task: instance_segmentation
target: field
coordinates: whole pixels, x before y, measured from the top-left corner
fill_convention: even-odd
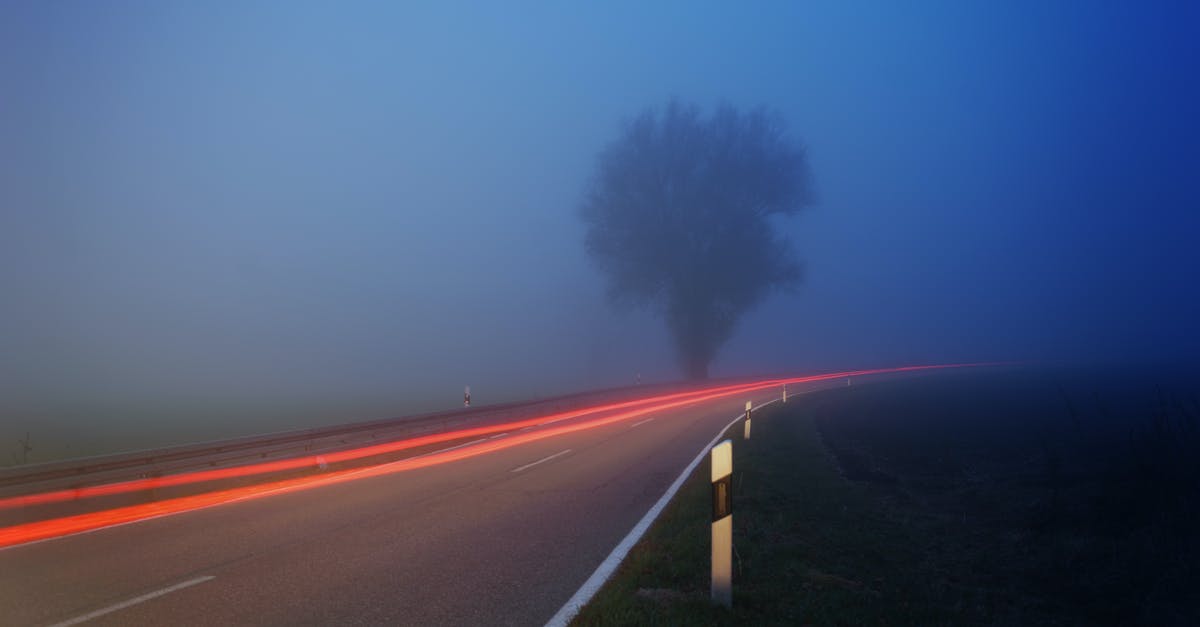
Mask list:
[[[708,605],[708,469],[703,464],[615,576],[579,617],[579,624],[773,624],[1200,625],[1196,562],[1200,555],[1200,440],[1194,378],[1142,371],[1019,371],[930,375],[815,393],[763,411],[748,443],[735,434],[735,598],[732,612]]]

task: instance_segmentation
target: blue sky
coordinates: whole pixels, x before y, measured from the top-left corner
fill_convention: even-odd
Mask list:
[[[1198,353],[1198,84],[1200,11],[1190,2],[682,3],[492,3],[352,3],[8,2],[0,10],[0,325],[0,423],[75,421],[97,425],[129,415],[175,422],[293,416],[300,421],[363,418],[450,406],[469,382],[478,400],[500,400],[678,376],[660,319],[606,308],[601,279],[583,253],[577,207],[597,152],[618,133],[622,120],[674,97],[701,105],[769,106],[780,112],[809,155],[820,203],[782,224],[806,264],[806,281],[794,292],[775,295],[747,316],[712,368],[715,375],[1002,359],[1125,361],[1192,358]]]

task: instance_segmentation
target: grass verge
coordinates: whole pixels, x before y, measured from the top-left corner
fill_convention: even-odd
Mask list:
[[[924,571],[931,568],[923,544],[901,522],[894,520],[863,487],[845,480],[824,450],[806,401],[764,408],[755,418],[753,439],[742,441],[740,423],[731,430],[734,446],[734,609],[714,608],[709,601],[710,488],[708,463],[702,463],[610,580],[573,621],[578,625],[651,625],[804,624],[835,625],[897,624],[926,625],[960,622],[971,613],[969,597],[947,604],[930,586]]]
[[[734,426],[734,606],[731,612],[709,604],[709,489],[707,464],[702,464],[614,576],[578,618],[577,624],[817,625],[1199,625],[1200,616],[1200,409],[1188,374],[1134,372],[960,373],[821,391],[764,410],[754,422],[754,439],[743,442]]]

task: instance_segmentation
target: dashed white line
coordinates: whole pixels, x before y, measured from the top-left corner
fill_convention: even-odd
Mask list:
[[[499,438],[508,435],[508,432],[504,432],[499,434],[493,435],[488,438],[489,440]]]
[[[516,473],[567,454],[571,452],[571,448],[557,453],[531,463],[517,467],[510,472]]]
[[[632,428],[651,421],[655,419],[653,418],[648,418],[648,419],[640,421],[631,425],[630,428]]]
[[[425,457],[457,449],[475,444],[486,441],[491,438],[482,438],[473,441],[453,446],[428,453],[417,457]]]
[[[214,576],[202,576],[189,580],[115,604],[56,624],[51,627],[66,627],[79,624],[104,615],[144,602],[188,587],[214,579]]]

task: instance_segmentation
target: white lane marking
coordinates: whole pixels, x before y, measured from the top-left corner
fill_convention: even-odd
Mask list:
[[[630,428],[632,428],[651,421],[655,419],[653,418],[648,418],[648,419],[637,422],[630,426]]]
[[[433,455],[457,449],[486,441],[491,438],[482,438],[473,441],[453,446],[428,453],[418,456],[414,459]]]
[[[202,576],[189,580],[115,604],[56,624],[51,627],[66,627],[82,623],[101,616],[141,603],[182,589],[214,579],[216,576]]]
[[[661,497],[605,559],[577,591],[547,623],[546,627],[565,627],[590,600],[609,578],[629,552],[677,492],[683,483],[695,468],[728,429],[745,417],[743,412],[731,421],[720,430],[708,445],[703,448]],[[775,399],[757,406],[761,408],[776,402],[780,399]]]
[[[562,421],[567,420],[571,420],[580,417],[580,415],[573,415],[554,419],[538,423],[538,426],[553,424]]]
[[[571,449],[567,449],[534,462],[520,466],[512,470],[511,472],[516,473],[527,469],[545,462],[547,462],[556,458],[567,454],[571,452]]]
[[[504,432],[499,434],[493,435],[486,439],[490,440],[498,438],[508,435],[508,432]]]

